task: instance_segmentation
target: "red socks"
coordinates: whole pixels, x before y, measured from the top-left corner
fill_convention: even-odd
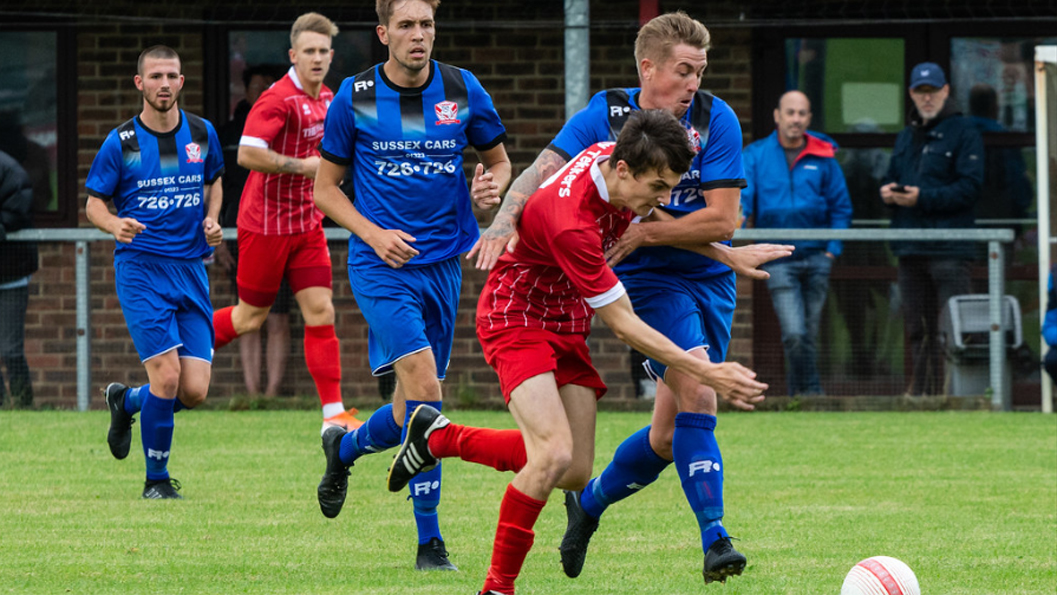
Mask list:
[[[341,403],[341,371],[339,355],[339,343],[333,325],[311,326],[305,325],[304,330],[304,352],[307,367],[316,385],[321,404]]]
[[[491,563],[482,591],[493,590],[500,593],[514,594],[514,582],[520,572],[527,554],[533,544],[534,536],[533,527],[546,502],[529,497],[518,490],[513,485],[509,485],[502,501]]]
[[[232,314],[234,306],[230,306],[225,308],[215,311],[213,315],[213,323],[215,335],[214,342],[214,349],[218,349],[228,344],[238,336],[233,325]]]
[[[500,471],[520,471],[526,463],[527,457],[523,440],[519,430],[501,430],[464,426],[453,423],[439,431],[434,431],[429,438],[429,450],[436,458],[457,457],[463,460],[488,466]]]

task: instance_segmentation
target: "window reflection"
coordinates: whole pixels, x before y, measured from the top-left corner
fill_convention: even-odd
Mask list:
[[[41,212],[58,210],[56,170],[58,147],[56,75],[57,53],[55,32],[0,32],[0,56],[4,57],[0,67],[0,150],[14,157],[30,175],[34,191],[34,211]]]
[[[951,82],[952,92],[959,105],[964,109],[971,105],[973,89],[984,87],[992,89],[996,98],[995,112],[988,116],[1001,126],[1002,131],[1023,132],[1033,132],[1035,127],[1034,103],[1035,99],[1033,66],[1035,45],[1055,42],[1057,38],[1028,38],[1012,39],[955,37],[951,39]]]

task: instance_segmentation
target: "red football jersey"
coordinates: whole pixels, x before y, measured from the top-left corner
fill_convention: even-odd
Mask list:
[[[271,149],[280,154],[301,159],[319,155],[318,146],[323,134],[326,113],[334,94],[324,85],[316,99],[305,93],[295,71],[292,67],[289,72],[261,95],[248,114],[240,145]],[[314,180],[303,176],[292,174],[267,174],[251,170],[241,196],[237,225],[241,228],[266,235],[282,235],[308,232],[318,227],[324,215],[313,203]]]
[[[478,304],[477,323],[479,329],[492,330],[508,327],[531,327],[566,334],[588,334],[595,308],[610,304],[625,294],[624,287],[606,262],[605,251],[615,243],[636,216],[631,210],[617,210],[609,202],[608,192],[598,164],[610,155],[614,143],[605,142],[588,147],[542,185],[527,203],[518,225],[519,241],[512,253],[504,253],[489,275]]]

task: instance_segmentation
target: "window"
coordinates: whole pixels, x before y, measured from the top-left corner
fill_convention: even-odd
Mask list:
[[[812,128],[827,133],[872,132],[898,132],[903,126],[904,102],[905,96],[903,78],[904,44],[903,39],[869,38],[794,38],[786,40],[786,89],[800,89],[812,100]]]
[[[48,30],[0,31],[0,56],[4,57],[0,67],[0,149],[18,160],[30,175],[33,185],[36,224],[68,224],[72,221],[70,214],[76,215],[76,200],[67,200],[76,192],[75,159],[70,152],[74,147],[71,114],[75,113],[69,97],[69,73],[60,73],[60,64],[74,61],[60,59],[67,57],[69,45],[57,29]]]
[[[288,52],[290,47],[289,28],[279,30],[232,30],[228,32],[228,62],[229,68],[227,116],[232,116],[238,103],[246,97],[243,74],[247,69],[261,70],[272,73],[274,78],[281,78],[290,67]],[[344,78],[354,75],[370,67],[374,62],[374,43],[375,35],[373,30],[341,31],[333,41],[334,57],[325,84],[336,93]]]

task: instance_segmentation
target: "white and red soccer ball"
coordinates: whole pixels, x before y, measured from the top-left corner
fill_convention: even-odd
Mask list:
[[[916,577],[912,570],[902,561],[886,556],[875,556],[861,561],[853,567],[846,577],[841,589],[841,595],[920,595],[920,588]]]

